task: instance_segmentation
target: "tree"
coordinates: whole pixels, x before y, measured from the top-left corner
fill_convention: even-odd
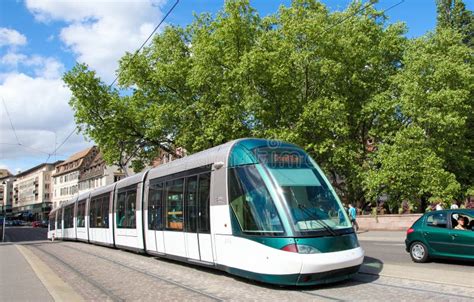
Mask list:
[[[377,194],[388,193],[397,198],[409,197],[419,199],[441,196],[455,196],[460,184],[463,188],[472,186],[472,141],[466,128],[473,120],[466,114],[472,110],[472,72],[468,48],[461,43],[462,34],[442,27],[434,34],[410,41],[405,38],[405,26],[399,23],[386,25],[386,18],[369,3],[354,2],[343,12],[331,12],[317,0],[294,0],[289,7],[282,7],[273,15],[261,19],[246,0],[226,1],[223,9],[215,16],[204,14],[197,16],[193,23],[183,28],[169,26],[138,54],[126,54],[120,61],[118,90],[106,86],[84,65],[78,65],[65,75],[64,79],[73,92],[71,103],[82,131],[100,145],[108,162],[121,162],[133,156],[138,166],[146,164],[164,147],[171,152],[175,145],[183,147],[192,153],[238,138],[251,136],[280,139],[295,143],[308,151],[330,177],[340,193],[351,202],[375,201]],[[399,171],[393,170],[405,159],[417,158]],[[397,172],[395,186],[389,188],[393,172]],[[415,179],[412,187],[404,183],[409,175]],[[420,139],[408,149],[405,142]],[[428,175],[438,180],[428,184]],[[422,170],[429,167],[429,174]]]
[[[467,10],[465,5],[462,0],[436,0],[437,8],[437,28],[450,28],[460,32],[462,35],[463,42],[468,46],[472,48],[474,47],[474,15],[472,11]]]
[[[394,199],[405,198],[417,201],[428,198],[440,200],[449,203],[455,198],[461,198],[461,186],[464,190],[472,185],[474,169],[472,140],[466,140],[472,131],[467,124],[473,111],[473,102],[472,98],[473,78],[472,67],[469,63],[470,53],[469,48],[461,43],[460,34],[451,29],[440,29],[435,33],[410,41],[403,58],[403,67],[393,78],[393,87],[387,97],[396,104],[392,118],[398,125],[396,134],[387,136],[379,143],[379,151],[373,155],[373,162],[365,177],[365,186],[371,199],[375,199],[378,192],[389,193]]]

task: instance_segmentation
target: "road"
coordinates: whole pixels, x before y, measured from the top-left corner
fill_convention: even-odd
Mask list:
[[[471,301],[474,296],[474,284],[464,284],[459,286],[446,276],[474,276],[474,267],[469,263],[434,262],[426,264],[416,264],[411,261],[400,241],[404,234],[397,233],[368,233],[359,235],[361,244],[366,251],[365,265],[353,279],[335,284],[302,288],[282,288],[263,284],[232,276],[219,271],[186,265],[181,263],[83,243],[57,241],[53,243],[45,241],[38,241],[21,245],[22,254],[28,256],[30,262],[44,263],[48,276],[56,275],[70,287],[70,293],[75,293],[84,300],[111,300],[115,301],[132,300],[157,301],[194,300],[205,301],[209,300],[298,301],[371,301],[375,300],[446,301],[450,300],[463,301]],[[21,231],[16,229],[10,233],[11,238],[19,238],[14,233]],[[429,273],[417,275],[417,271]],[[39,269],[38,278],[43,278]],[[52,287],[54,293],[54,281]]]
[[[45,240],[47,239],[47,228],[35,228],[22,226],[20,227],[7,227],[5,233],[5,242],[27,242]]]

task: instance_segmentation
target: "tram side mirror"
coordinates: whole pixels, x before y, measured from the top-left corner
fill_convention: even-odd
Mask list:
[[[215,170],[222,168],[224,166],[224,162],[217,162],[213,164],[214,169],[217,169]]]

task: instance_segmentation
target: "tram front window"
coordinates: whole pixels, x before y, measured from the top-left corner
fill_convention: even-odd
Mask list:
[[[280,218],[275,207],[273,200],[255,166],[241,166],[229,169],[229,185],[230,205],[243,232],[250,234],[270,236],[274,236],[283,235],[284,233]]]
[[[350,224],[343,209],[327,186],[317,170],[313,168],[270,168],[269,170],[276,180],[293,219],[295,230],[303,233],[324,230],[328,228],[334,229],[349,228]]]
[[[299,149],[294,148],[280,148],[276,149],[270,148],[260,148],[255,151],[259,161],[267,167],[268,171],[273,177],[277,184],[277,188],[284,199],[293,222],[295,231],[301,234],[310,234],[316,231],[329,231],[351,227],[350,223],[344,209],[334,194],[331,189],[306,153]]]

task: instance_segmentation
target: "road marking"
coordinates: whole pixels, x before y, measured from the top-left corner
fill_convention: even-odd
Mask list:
[[[30,265],[31,267],[55,301],[81,302],[85,300],[71,287],[67,284],[45,263],[41,260],[28,249],[26,247],[19,245],[15,245],[16,247]]]

